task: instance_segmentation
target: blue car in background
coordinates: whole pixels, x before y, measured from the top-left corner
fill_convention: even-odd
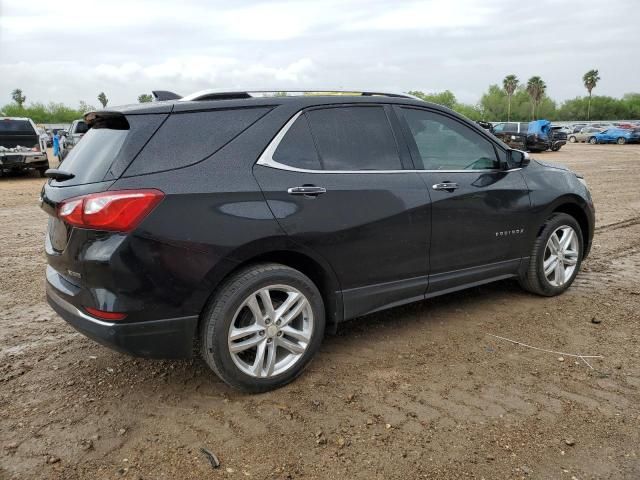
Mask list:
[[[640,130],[636,129],[632,130],[619,128],[611,128],[598,133],[596,133],[589,137],[588,142],[592,144],[601,143],[616,143],[620,145],[627,143],[640,143]]]

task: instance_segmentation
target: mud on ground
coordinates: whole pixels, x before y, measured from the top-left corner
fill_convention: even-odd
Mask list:
[[[34,177],[0,178],[0,478],[51,479],[356,478],[559,478],[640,478],[640,146],[577,145],[535,157],[563,163],[586,175],[597,207],[597,228],[593,249],[573,287],[559,298],[541,298],[522,292],[514,282],[501,282],[377,314],[342,325],[337,336],[327,338],[316,360],[299,380],[278,391],[260,395],[241,394],[226,387],[197,359],[190,361],[155,361],[131,358],[105,349],[75,332],[45,305],[43,238],[47,219],[36,205],[42,180]],[[604,357],[589,360],[593,370],[579,359],[527,349],[488,335],[494,334],[552,350]],[[203,447],[217,454],[222,464],[215,471],[199,449]]]

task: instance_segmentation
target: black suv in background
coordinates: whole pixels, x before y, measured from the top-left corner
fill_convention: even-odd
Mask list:
[[[46,240],[48,301],[54,309],[78,330],[97,341],[121,351],[148,357],[187,357],[196,342],[206,363],[228,384],[250,391],[263,391],[282,386],[300,374],[318,350],[325,331],[350,318],[493,281],[516,277],[525,289],[546,296],[558,295],[570,286],[590,248],[594,227],[594,206],[583,178],[563,167],[530,160],[526,153],[512,149],[472,122],[446,108],[399,95],[379,94],[271,96],[258,98],[251,92],[202,93],[181,99],[117,108],[85,115],[89,129],[58,170],[50,170],[42,194],[42,207],[50,216]]]

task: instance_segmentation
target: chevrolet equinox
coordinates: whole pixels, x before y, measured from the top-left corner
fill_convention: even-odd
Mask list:
[[[299,376],[318,350],[325,333],[347,319],[493,281],[514,278],[528,291],[545,296],[559,295],[572,284],[590,248],[594,229],[594,206],[584,179],[567,168],[531,159],[526,153],[514,150],[472,122],[446,108],[403,95],[368,92],[302,94],[283,96],[251,92],[204,91],[182,98],[169,92],[159,92],[160,101],[93,112],[84,117],[90,129],[58,168],[48,170],[40,201],[48,216],[46,285],[48,301],[55,311],[80,332],[102,344],[136,356],[172,358],[189,357],[197,348],[209,367],[229,385],[254,393],[279,387]]]

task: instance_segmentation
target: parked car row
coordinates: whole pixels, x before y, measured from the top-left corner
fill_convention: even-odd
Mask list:
[[[570,143],[583,142],[594,144],[615,143],[621,145],[628,143],[640,143],[640,128],[635,128],[631,129],[614,127],[605,129],[592,127],[584,127],[579,132],[570,134],[568,138]]]

